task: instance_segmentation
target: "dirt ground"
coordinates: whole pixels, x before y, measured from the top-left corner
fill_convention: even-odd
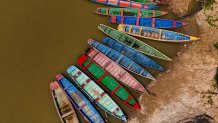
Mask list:
[[[200,38],[202,39],[197,42],[191,43],[186,45],[186,46],[170,64],[169,69],[164,73],[154,82],[148,87],[150,91],[156,94],[156,97],[145,94],[141,96],[139,101],[142,108],[140,112],[132,114],[130,117],[129,123],[174,123],[178,122],[182,123],[185,122],[184,119],[191,119],[198,115],[206,114],[212,117],[214,123],[218,123],[218,99],[217,95],[218,91],[215,85],[214,77],[216,73],[216,69],[218,66],[218,51],[213,47],[213,43],[218,42],[218,30],[211,26],[206,22],[206,18],[210,15],[211,16],[218,17],[218,4],[214,5],[214,10],[210,11],[206,11],[202,10],[193,17],[189,18],[194,21],[199,25],[200,29]],[[186,1],[182,0],[172,0],[170,6],[175,13],[182,15],[188,11],[188,7],[191,2],[190,0]],[[218,0],[215,1],[218,3]]]

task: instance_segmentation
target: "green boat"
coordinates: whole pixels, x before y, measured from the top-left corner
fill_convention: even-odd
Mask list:
[[[96,13],[101,15],[114,16],[128,16],[143,17],[156,17],[161,16],[167,14],[167,12],[155,10],[140,9],[136,8],[109,8],[99,7],[96,9]]]
[[[88,56],[84,55],[81,56],[81,57],[77,59],[77,61],[91,77],[98,83],[106,90],[112,95],[121,100],[123,103],[128,105],[135,109],[141,109],[139,105],[131,94],[118,82],[107,72],[104,70],[93,61],[88,58]]]
[[[149,45],[133,37],[118,31],[119,30],[116,30],[108,26],[101,24],[99,24],[98,27],[99,29],[112,38],[120,42],[121,43],[125,44],[127,46],[131,47],[131,48],[143,53],[147,55],[161,59],[168,61],[172,60],[172,59],[162,53]]]
[[[102,89],[93,81],[85,74],[79,69],[75,66],[73,65],[68,68],[67,71],[70,76],[79,87],[84,91],[86,95],[92,99],[92,100],[96,102],[97,105],[105,111],[112,115],[113,116],[118,118],[125,122],[127,121],[127,115],[126,117],[120,108],[111,98],[108,94],[107,95],[103,89]]]

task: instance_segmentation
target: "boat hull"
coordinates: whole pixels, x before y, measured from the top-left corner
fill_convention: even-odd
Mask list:
[[[105,89],[114,96],[123,102],[123,103],[128,105],[135,109],[141,109],[139,105],[130,93],[120,84],[105,71],[86,56],[84,55],[81,56],[81,57],[77,59],[77,61],[91,77],[97,82]]]
[[[88,41],[89,45],[95,48],[109,58],[122,67],[136,74],[141,76],[152,80],[156,80],[151,74],[139,65],[137,64],[133,61],[127,57],[112,49],[94,40],[90,39]]]
[[[162,53],[149,45],[133,37],[114,29],[108,26],[101,24],[97,26],[99,27],[98,28],[103,32],[112,38],[127,46],[129,46],[129,47],[145,54],[151,56],[168,61],[173,60],[171,59],[167,56]]]
[[[186,23],[181,22],[173,20],[162,19],[158,18],[149,18],[139,17],[123,16],[110,16],[108,20],[108,21],[112,23],[123,24],[131,25],[142,26],[156,28],[162,28],[169,29],[179,27],[186,25]]]
[[[118,7],[127,8],[135,8],[150,9],[158,9],[159,7],[160,6],[145,4],[143,3],[133,2],[118,0],[90,0],[93,2],[106,5]]]
[[[74,105],[78,110],[84,117],[88,122],[93,123],[104,123],[104,121],[98,112],[88,99],[76,88],[73,84],[62,75],[60,74],[59,73],[56,77],[56,78],[58,81],[58,82],[62,88],[68,96],[69,99]]]
[[[149,0],[123,0],[126,1],[139,2],[140,3],[151,4],[155,5],[162,4],[167,4],[166,1],[162,0],[155,0],[157,1]]]
[[[101,108],[105,111],[112,115],[113,116],[120,119],[124,121],[124,122],[127,121],[127,116],[125,116],[120,107],[110,98],[108,94],[107,95],[103,89],[102,89],[93,81],[86,75],[80,70],[76,67],[74,66],[70,66],[67,70],[67,71],[70,76],[79,87],[84,91],[86,95],[90,98]]]
[[[148,10],[144,9],[132,8],[108,8],[98,7],[96,10],[96,14],[104,15],[109,16],[128,16],[143,17],[156,17],[161,16],[167,14],[167,12],[160,11],[156,10]]]
[[[54,103],[57,111],[62,123],[79,123],[79,121],[75,111],[72,105],[67,96],[60,86],[56,80],[55,82],[51,82],[50,85],[51,92]]]
[[[116,79],[122,83],[122,84],[127,86],[134,90],[141,92],[145,92],[146,90],[141,83],[137,80],[130,74],[124,69],[121,67],[116,63],[100,52],[96,49],[95,48],[91,48],[92,49],[88,49],[90,50],[86,52],[87,57],[88,56],[103,69],[108,72]]]
[[[103,38],[102,41],[105,45],[115,50],[120,53],[121,53],[129,58],[140,65],[144,67],[146,67],[156,69],[162,71],[166,70],[160,65],[153,60],[148,57],[145,55],[131,48],[130,48],[127,46],[113,39],[106,36],[106,37]]]
[[[154,40],[160,41],[171,42],[178,42],[176,43],[183,42],[187,42],[194,41],[198,40],[198,38],[175,32],[166,30],[153,28],[139,26],[127,25],[122,24],[118,25],[118,31],[131,35],[138,37]]]

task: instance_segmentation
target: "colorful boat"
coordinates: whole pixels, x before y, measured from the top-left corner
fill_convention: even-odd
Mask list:
[[[141,76],[152,80],[156,80],[151,74],[139,65],[137,64],[133,61],[124,55],[123,55],[120,53],[100,43],[92,39],[89,39],[88,42],[91,46],[95,48],[102,53],[115,62],[124,68],[136,74]]]
[[[158,4],[167,4],[166,1],[162,0],[122,0],[125,1],[129,1],[142,3],[149,4],[157,5]]]
[[[110,93],[116,97],[116,98],[120,99],[123,103],[128,105],[135,109],[141,109],[139,105],[130,93],[120,84],[105,71],[95,63],[88,58],[87,56],[83,55],[81,57],[77,59],[77,61],[91,77],[97,82],[105,89]]]
[[[186,23],[181,22],[173,20],[164,19],[156,18],[147,18],[127,16],[110,16],[108,20],[108,21],[112,23],[125,24],[131,25],[142,26],[156,28],[165,28],[167,29],[174,28],[186,25]]]
[[[79,121],[75,111],[72,105],[67,96],[60,86],[57,81],[50,83],[50,87],[52,95],[53,100],[57,111],[62,123],[79,123]]]
[[[135,2],[126,1],[118,0],[90,0],[93,2],[107,5],[112,6],[127,8],[135,8],[150,9],[158,9],[159,7],[159,6],[148,4],[141,3]]]
[[[186,42],[199,40],[199,38],[192,36],[190,36],[175,32],[166,30],[153,28],[138,26],[128,25],[120,24],[118,27],[118,31],[123,32],[127,34],[132,35],[138,37],[154,40],[160,41],[171,42]]]
[[[68,73],[74,81],[85,93],[85,94],[95,102],[96,102],[97,105],[105,111],[114,116],[120,119],[125,122],[126,120],[127,122],[127,118],[122,111],[118,105],[110,98],[108,94],[107,95],[103,89],[102,89],[93,81],[86,75],[80,70],[77,67],[73,66],[72,66],[67,69],[67,71]]]
[[[147,44],[135,38],[124,33],[118,31],[108,26],[101,24],[99,24],[98,27],[99,29],[109,36],[118,41],[121,43],[122,43],[130,47],[147,55],[155,57],[161,59],[165,60],[170,61],[171,59],[159,51]]]
[[[156,69],[162,71],[166,70],[160,65],[153,60],[148,57],[145,55],[125,45],[113,39],[106,36],[106,37],[103,38],[102,41],[105,45],[109,47],[126,56],[135,62],[144,67],[146,67]]]
[[[130,74],[124,69],[121,67],[116,63],[100,52],[96,49],[94,48],[90,48],[86,53],[87,57],[88,56],[103,69],[109,73],[116,79],[122,83],[122,84],[127,86],[131,88],[132,89],[136,90],[140,92],[144,92],[146,91],[142,84],[137,80]]]
[[[93,105],[91,103],[75,86],[68,80],[62,75],[60,74],[59,73],[56,77],[60,85],[64,90],[66,94],[67,94],[69,99],[80,112],[89,123],[104,123],[104,121]]]
[[[156,17],[161,16],[167,14],[167,12],[155,10],[140,9],[136,8],[109,8],[99,7],[96,9],[96,13],[102,15],[117,16],[128,16],[143,17]]]

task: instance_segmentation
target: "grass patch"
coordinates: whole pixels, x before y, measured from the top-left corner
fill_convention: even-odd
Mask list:
[[[214,24],[218,21],[218,18],[216,18],[213,16],[207,16],[206,20],[208,24],[212,27],[218,28],[218,25]]]
[[[214,103],[213,98],[212,100],[212,96],[207,96],[208,100],[207,102],[211,105],[215,104]]]
[[[214,10],[213,5],[217,3],[216,2],[215,0],[206,0],[206,2],[204,2],[203,6],[204,10],[213,10],[213,8]]]

